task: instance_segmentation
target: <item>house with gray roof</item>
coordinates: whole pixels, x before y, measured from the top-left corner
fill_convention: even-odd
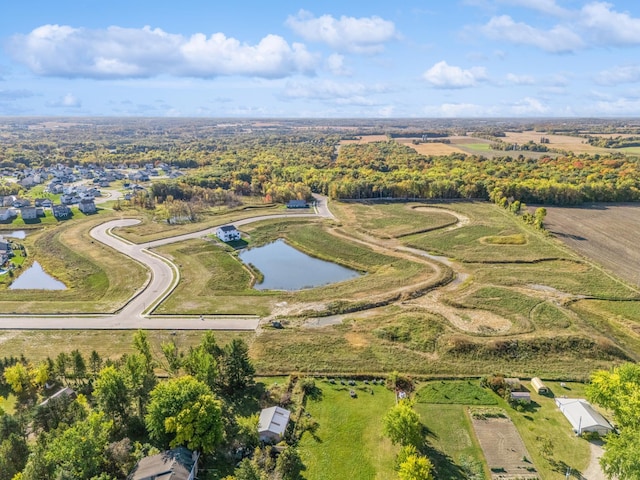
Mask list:
[[[184,447],[178,447],[158,454],[142,458],[130,473],[126,480],[195,480],[197,473],[197,465],[199,456],[199,452],[194,452]]]
[[[290,417],[290,412],[283,408],[276,406],[261,410],[258,425],[258,431],[260,440],[264,442],[276,443],[282,440],[288,425]]]

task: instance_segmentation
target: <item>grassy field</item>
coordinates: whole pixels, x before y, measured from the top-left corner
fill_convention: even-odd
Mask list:
[[[365,232],[380,238],[393,238],[436,229],[442,228],[456,223],[457,219],[445,211],[438,213],[419,211],[420,203],[391,202],[387,203],[378,203],[356,202],[352,204],[338,203],[332,205],[343,222],[352,223]]]
[[[490,390],[480,387],[477,381],[468,380],[464,381],[441,381],[426,382],[416,393],[416,401],[419,403],[444,404],[479,405],[497,405],[498,402],[496,397]]]
[[[73,330],[42,330],[32,331],[0,330],[0,344],[2,357],[19,357],[23,354],[27,359],[35,363],[50,357],[54,358],[61,352],[69,353],[77,348],[87,358],[94,349],[104,358],[118,359],[123,353],[133,353],[132,340],[134,332],[130,330],[112,330],[108,331],[90,330],[85,331]],[[205,331],[147,331],[156,358],[160,358],[162,354],[160,347],[162,342],[175,341],[180,349],[187,350],[191,346],[198,345]],[[226,332],[222,331],[214,333],[219,344],[223,345],[235,338],[241,338],[248,342],[252,341],[252,334],[247,332]]]
[[[374,479],[385,480],[395,477],[394,463],[398,448],[393,446],[389,440],[383,436],[381,419],[394,404],[394,393],[381,386],[364,386],[360,381],[356,387],[332,385],[327,382],[316,382],[322,391],[320,400],[308,399],[306,409],[319,424],[315,439],[309,434],[304,435],[298,447],[303,461],[307,468],[305,478],[309,480],[360,479]],[[349,389],[356,389],[357,398],[350,398]]]
[[[99,243],[93,241],[89,235],[90,229],[94,226],[116,217],[115,212],[104,212],[103,214],[90,216],[83,219],[41,229],[33,232],[23,242],[29,254],[23,268],[27,268],[33,260],[37,260],[46,272],[64,283],[68,288],[62,291],[56,291],[55,295],[47,295],[38,290],[13,290],[3,289],[0,304],[0,312],[37,313],[107,312],[114,311],[124,303],[147,280],[147,271],[143,266]],[[19,275],[20,269],[14,275]]]

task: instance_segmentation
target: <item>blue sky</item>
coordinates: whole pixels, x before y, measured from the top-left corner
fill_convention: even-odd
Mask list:
[[[640,1],[611,1],[558,0],[334,1],[269,2],[249,0],[225,3],[211,0],[109,0],[4,0],[0,17],[0,116],[26,115],[99,116],[318,117],[606,117],[640,115]]]

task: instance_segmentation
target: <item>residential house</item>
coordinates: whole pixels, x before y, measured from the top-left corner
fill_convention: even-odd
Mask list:
[[[36,207],[27,206],[21,208],[20,211],[21,216],[23,220],[32,220],[37,219],[38,215],[38,211]]]
[[[4,207],[0,208],[0,221],[8,221],[16,216],[15,212],[16,211],[11,208]]]
[[[65,219],[70,217],[71,215],[71,209],[66,205],[53,205],[52,208],[52,212],[55,218],[60,219],[60,218]]]
[[[290,209],[303,208],[308,208],[308,203],[304,200],[289,200],[286,206],[286,207]]]
[[[97,212],[97,209],[93,199],[85,198],[80,200],[78,207],[81,212],[85,214],[92,214]]]
[[[53,204],[53,202],[49,199],[46,198],[42,199],[35,199],[34,204],[36,207],[51,208]]]
[[[600,435],[605,435],[611,432],[613,428],[609,422],[584,399],[556,398],[555,403],[571,424],[575,433],[579,435],[585,432],[594,432]]]
[[[260,441],[272,443],[276,443],[282,440],[288,425],[290,417],[290,412],[287,410],[277,406],[263,409],[260,414],[258,425],[258,430]]]
[[[50,400],[58,398],[67,397],[72,398],[70,399],[75,399],[77,396],[76,392],[72,389],[68,387],[64,387],[39,404],[39,406],[45,406]]]
[[[231,225],[220,226],[216,231],[216,235],[220,240],[224,242],[228,242],[238,240],[240,240],[241,236],[240,232],[236,228],[235,226]]]
[[[130,480],[195,480],[198,472],[197,465],[199,456],[199,452],[193,452],[184,447],[178,447],[158,454],[142,458],[130,473],[127,479]]]

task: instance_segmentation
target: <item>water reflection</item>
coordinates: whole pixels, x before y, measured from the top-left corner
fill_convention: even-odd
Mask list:
[[[62,290],[66,289],[66,285],[48,274],[44,271],[38,262],[34,262],[32,266],[23,272],[9,287],[10,290],[21,289],[55,290]]]
[[[240,252],[239,257],[245,264],[253,264],[264,276],[264,281],[260,284],[256,284],[255,288],[261,290],[271,289],[276,290],[286,290],[291,291],[316,287],[346,280],[360,276],[358,272],[336,264],[311,257],[288,245],[282,239],[269,244]]]

